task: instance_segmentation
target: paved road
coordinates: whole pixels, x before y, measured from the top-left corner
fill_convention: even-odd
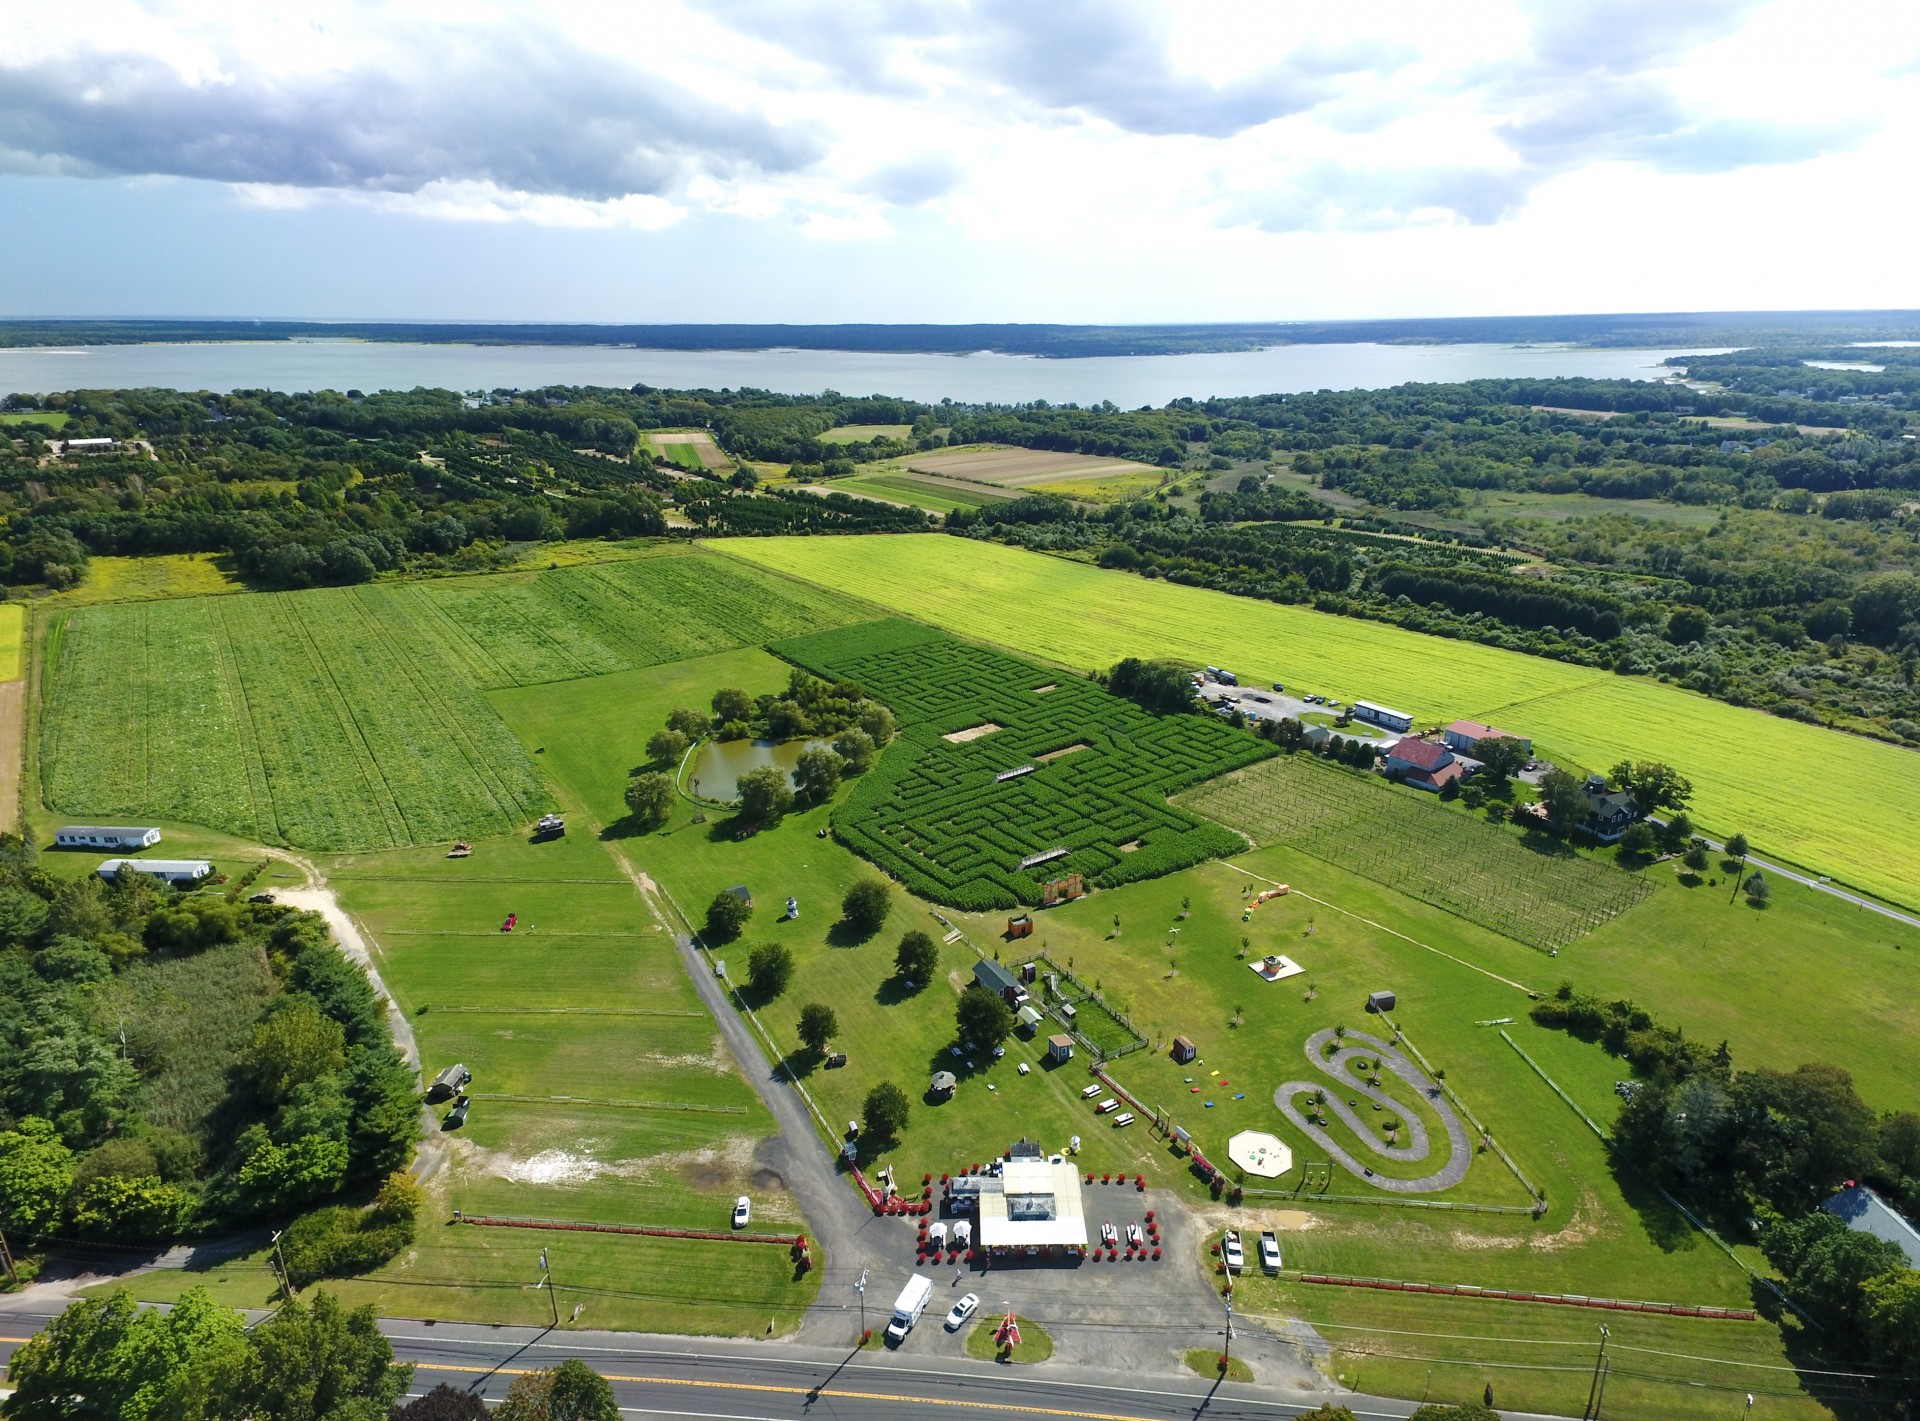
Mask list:
[[[901,1417],[1071,1417],[1083,1421],[1194,1421],[1201,1417],[1240,1421],[1281,1421],[1335,1398],[1369,1421],[1399,1421],[1418,1404],[1351,1393],[1296,1393],[1263,1386],[1130,1377],[1126,1371],[1046,1364],[1016,1369],[925,1355],[921,1333],[945,1335],[930,1317],[897,1353],[617,1333],[553,1333],[545,1330],[392,1320],[382,1323],[400,1361],[415,1364],[415,1394],[442,1382],[498,1400],[517,1374],[578,1356],[610,1379],[624,1413],[750,1421],[881,1421]],[[45,1317],[0,1302],[0,1356],[7,1356]]]
[[[1770,862],[1757,855],[1749,854],[1746,862],[1748,869],[1755,869],[1811,888],[1908,926],[1920,928],[1920,918],[1880,903],[1834,884]],[[1725,844],[1702,837],[1704,843],[1715,852],[1723,851]],[[1665,822],[1654,818],[1655,823]]]

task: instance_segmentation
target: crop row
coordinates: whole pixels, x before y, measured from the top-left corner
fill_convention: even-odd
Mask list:
[[[1193,791],[1180,802],[1263,843],[1283,842],[1538,949],[1556,951],[1641,902],[1653,891],[1641,877],[1572,850],[1544,854],[1529,848],[1511,831],[1388,789],[1351,772],[1301,754],[1272,760]]]
[[[870,614],[842,597],[717,555],[683,550],[628,561],[593,564],[515,576],[493,576],[391,586],[370,590],[389,617],[423,629],[466,668],[472,681],[483,686],[525,685],[607,674],[757,644],[851,621]]]
[[[50,690],[42,757],[49,802],[77,815],[179,818],[254,838],[321,849],[372,848],[505,831],[536,815],[544,799],[536,771],[505,725],[444,656],[368,589],[342,590],[106,606],[75,611],[65,631]]]
[[[921,894],[961,908],[984,910],[1037,902],[1045,881],[1076,873],[1104,887],[1165,873],[1241,848],[1239,836],[1169,805],[1167,794],[1271,754],[1262,742],[1195,715],[1156,716],[1094,685],[906,622],[855,626],[776,644],[775,650],[825,677],[852,680],[892,707],[902,726],[899,741],[857,785],[833,821],[842,840]],[[1068,853],[1023,871],[1021,859],[1058,847]],[[991,725],[993,729],[959,742],[945,737]],[[999,774],[1032,765],[1032,772],[1003,781]]]

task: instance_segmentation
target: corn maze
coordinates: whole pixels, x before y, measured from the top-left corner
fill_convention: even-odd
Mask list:
[[[1112,886],[1173,871],[1244,847],[1239,836],[1169,805],[1167,795],[1272,754],[1265,742],[1196,715],[1157,716],[1088,683],[902,620],[856,626],[775,643],[773,651],[825,677],[855,681],[892,708],[901,726],[900,739],[859,782],[834,818],[834,830],[849,846],[925,897],[970,911],[1039,903],[1043,882],[1078,872],[1098,886]],[[1000,728],[961,741],[946,738],[990,724]],[[1030,773],[999,778],[1030,765]]]
[[[1284,843],[1543,951],[1556,951],[1638,904],[1653,891],[1639,876],[1573,851],[1543,852],[1530,847],[1512,831],[1391,790],[1360,775],[1302,754],[1274,759],[1181,795],[1180,804],[1241,831],[1261,844]]]

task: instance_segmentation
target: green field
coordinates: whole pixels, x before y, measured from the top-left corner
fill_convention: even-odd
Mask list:
[[[882,425],[847,425],[837,426],[817,436],[820,443],[841,443],[868,442],[877,437],[895,440],[905,440],[912,432],[912,426],[898,424]]]
[[[943,514],[960,509],[973,509],[990,502],[1001,501],[1015,495],[981,486],[973,487],[958,483],[925,477],[889,467],[836,479],[824,488],[851,493],[861,493]]]
[[[246,590],[225,558],[192,554],[168,554],[139,557],[95,556],[89,560],[85,577],[78,587],[46,598],[47,606],[82,606],[111,602],[206,596]]]
[[[1092,684],[944,635],[920,624],[896,620],[849,627],[773,644],[777,653],[833,681],[853,681],[892,708],[900,722],[901,738],[860,781],[833,823],[838,836],[918,894],[955,907],[989,908],[1038,903],[1043,883],[1075,873],[1102,887],[1164,873],[1240,848],[1239,838],[1167,805],[1166,794],[1272,753],[1266,744],[1201,716],[1156,716]]]
[[[0,413],[0,426],[32,423],[48,426],[56,430],[64,427],[70,417],[66,411],[24,411]]]
[[[1274,680],[1311,685],[1348,701],[1357,696],[1408,709],[1424,725],[1466,716],[1503,723],[1532,736],[1545,754],[1604,769],[1623,755],[1671,761],[1696,784],[1692,815],[1704,831],[1722,836],[1745,831],[1761,854],[1774,854],[1897,901],[1912,902],[1920,876],[1920,825],[1907,810],[1920,796],[1920,754],[1731,706],[1677,688],[1387,626],[1147,579],[993,544],[929,534],[858,540],[823,538],[735,539],[715,547],[939,625],[1083,669],[1104,668],[1124,655],[1167,656],[1230,667],[1249,685]]]
[[[375,848],[506,832],[538,814],[548,802],[536,770],[476,688],[530,683],[644,665],[834,625],[865,614],[841,597],[699,553],[674,549],[654,557],[534,573],[279,594],[141,602],[79,608],[54,623],[45,646],[51,681],[41,743],[45,798],[51,808],[84,816],[162,814],[261,840],[327,850]]]
[[[1555,841],[1526,839],[1516,830],[1469,817],[1409,791],[1397,792],[1366,774],[1300,754],[1279,757],[1185,792],[1175,802],[1240,831],[1259,844],[1284,842],[1544,951],[1562,948],[1639,903],[1651,892],[1643,878]]]

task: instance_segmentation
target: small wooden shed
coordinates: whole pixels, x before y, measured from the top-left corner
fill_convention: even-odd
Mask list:
[[[1370,1013],[1382,1013],[1394,1010],[1397,1004],[1396,993],[1383,990],[1371,992],[1367,998],[1366,1010]]]
[[[1055,1063],[1063,1063],[1072,1059],[1074,1047],[1071,1037],[1063,1034],[1055,1034],[1048,1037],[1048,1059]]]
[[[1189,1064],[1197,1058],[1197,1047],[1186,1035],[1179,1035],[1174,1038],[1171,1049],[1171,1059],[1178,1064]]]

